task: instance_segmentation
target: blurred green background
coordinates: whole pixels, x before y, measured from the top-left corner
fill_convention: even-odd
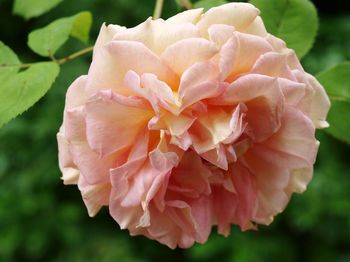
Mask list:
[[[93,219],[88,217],[78,189],[73,186],[62,186],[57,161],[56,133],[62,120],[65,93],[70,83],[78,76],[87,72],[91,56],[86,56],[65,64],[59,77],[47,95],[32,108],[0,130],[0,261],[202,261],[309,261],[350,261],[350,147],[334,139],[322,131],[317,134],[321,144],[313,179],[307,191],[302,195],[294,195],[287,209],[279,215],[270,227],[261,226],[258,232],[241,232],[236,226],[232,226],[232,234],[228,239],[217,235],[215,228],[208,242],[204,245],[197,245],[187,250],[177,249],[173,251],[155,242],[142,237],[130,237],[127,231],[121,231],[118,226],[108,214],[107,207]],[[25,21],[22,17],[11,15],[13,0],[0,0],[0,40],[13,49],[24,63],[41,59],[30,51],[26,44],[28,33],[34,29],[41,27],[58,18],[72,15],[82,10],[90,10],[94,16],[94,21],[91,37],[93,43],[102,22],[133,26],[144,20],[153,13],[154,0],[66,0],[45,15]],[[319,34],[313,50],[302,60],[306,70],[314,74],[340,62],[350,60],[350,2],[345,0],[321,1],[314,1],[320,13],[320,25]],[[58,57],[64,56],[85,46],[72,38],[59,52]],[[175,1],[166,0],[163,15],[164,19],[178,12]]]

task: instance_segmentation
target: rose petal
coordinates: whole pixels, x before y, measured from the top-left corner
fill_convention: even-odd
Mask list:
[[[198,62],[202,62],[208,60],[215,55],[218,51],[214,44],[207,40],[200,38],[190,38],[181,40],[167,47],[165,51],[162,53],[161,58],[173,71],[180,75],[189,67],[194,64]]]
[[[108,89],[112,89],[122,95],[131,95],[130,89],[125,88],[123,84],[125,75],[130,69],[140,75],[144,73],[152,73],[158,76],[158,78],[174,88],[178,86],[178,77],[151,51],[142,43],[131,41],[111,41],[102,48],[94,58],[89,71],[86,89],[89,94],[93,94],[101,90]]]
[[[177,14],[171,17],[166,20],[166,23],[173,24],[178,24],[189,23],[196,24],[200,18],[203,12],[203,8],[196,8],[198,9],[193,9],[187,10],[183,12]]]
[[[124,149],[132,145],[139,132],[145,128],[149,120],[153,115],[152,111],[148,110],[146,106],[142,100],[132,97],[125,97],[117,94],[110,90],[106,90],[100,92],[86,104],[86,118],[87,140],[92,149],[101,156],[105,156],[117,151]]]
[[[247,3],[230,3],[209,9],[202,17],[200,21],[196,24],[200,30],[202,36],[206,37],[208,34],[208,29],[211,25],[216,24],[225,24],[233,26],[239,31],[246,30],[255,19],[259,14],[259,10],[252,5]]]
[[[192,24],[193,20],[187,23],[178,23],[166,21],[160,20],[162,19],[153,20],[150,18],[136,27],[122,31],[114,36],[114,40],[120,40],[137,41],[142,43],[153,52],[158,55],[161,55],[166,48],[172,44],[184,39],[188,38],[199,37],[199,32],[195,25]]]

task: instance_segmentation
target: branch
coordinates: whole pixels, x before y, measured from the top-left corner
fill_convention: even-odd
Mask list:
[[[154,20],[160,18],[161,16],[164,0],[156,0],[156,3],[153,15],[153,18]]]
[[[52,57],[51,56],[52,61],[56,62],[57,64],[61,65],[76,58],[91,52],[93,50],[93,46],[89,46],[91,47],[88,47],[79,51],[73,53],[67,56],[60,59],[56,59]],[[13,64],[0,64],[0,68],[16,67],[23,68],[27,68],[39,62],[34,62],[36,63],[31,63]]]

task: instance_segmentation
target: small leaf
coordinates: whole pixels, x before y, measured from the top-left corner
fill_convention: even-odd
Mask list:
[[[35,30],[29,34],[28,40],[28,44],[31,49],[36,53],[42,56],[53,56],[60,47],[68,40],[69,36],[75,37],[76,38],[83,42],[87,42],[92,22],[92,16],[90,12],[85,11],[73,16],[59,19],[51,23],[47,26],[43,28]]]
[[[56,6],[64,0],[15,0],[14,3],[13,9],[13,13],[21,16],[25,18],[26,19],[39,16],[47,12]]]
[[[300,58],[307,54],[313,45],[317,33],[318,23],[317,11],[311,1],[307,0],[251,0],[250,2],[258,8],[259,8],[268,32],[284,40],[290,48],[294,49],[299,57]]]
[[[92,23],[92,15],[90,12],[86,11],[82,12],[75,16],[74,22],[73,25],[71,32],[71,36],[85,43],[87,43],[89,39],[89,34]]]
[[[211,8],[214,7],[222,5],[227,3],[227,1],[223,0],[203,0],[196,2],[193,6],[193,8],[204,8],[204,11],[206,11]]]
[[[329,133],[338,139],[346,142],[350,145],[350,62],[345,62],[325,71],[318,74],[317,77],[320,82],[325,88],[331,100],[332,105],[327,119],[330,124],[329,128],[324,130]]]
[[[16,67],[1,67],[1,66],[6,65],[20,64],[20,61],[15,53],[7,46],[2,42],[0,41],[0,83],[2,83],[12,76],[16,74],[20,68]]]
[[[0,127],[18,115],[25,111],[39,100],[49,89],[55,80],[60,70],[59,66],[53,62],[44,62],[35,64],[28,69],[17,74],[12,77],[5,82],[1,84],[0,89]]]

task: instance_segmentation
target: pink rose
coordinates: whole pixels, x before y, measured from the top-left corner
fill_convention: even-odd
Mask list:
[[[239,225],[242,230],[253,229],[259,224],[270,224],[275,216],[285,208],[293,192],[302,193],[311,179],[319,142],[315,138],[315,128],[327,127],[326,116],[330,103],[325,91],[315,78],[304,71],[293,50],[287,48],[283,41],[267,33],[256,7],[245,3],[231,3],[208,10],[205,14],[202,9],[189,10],[166,20],[148,20],[133,28],[103,25],[94,50],[92,63],[88,75],[79,77],[70,87],[67,93],[63,123],[57,136],[59,147],[59,162],[65,184],[77,184],[91,217],[103,206],[109,206],[110,213],[122,229],[128,229],[131,235],[144,235],[171,247],[189,248],[194,242],[205,243],[213,225],[217,225],[220,234],[229,235],[231,223]]]

